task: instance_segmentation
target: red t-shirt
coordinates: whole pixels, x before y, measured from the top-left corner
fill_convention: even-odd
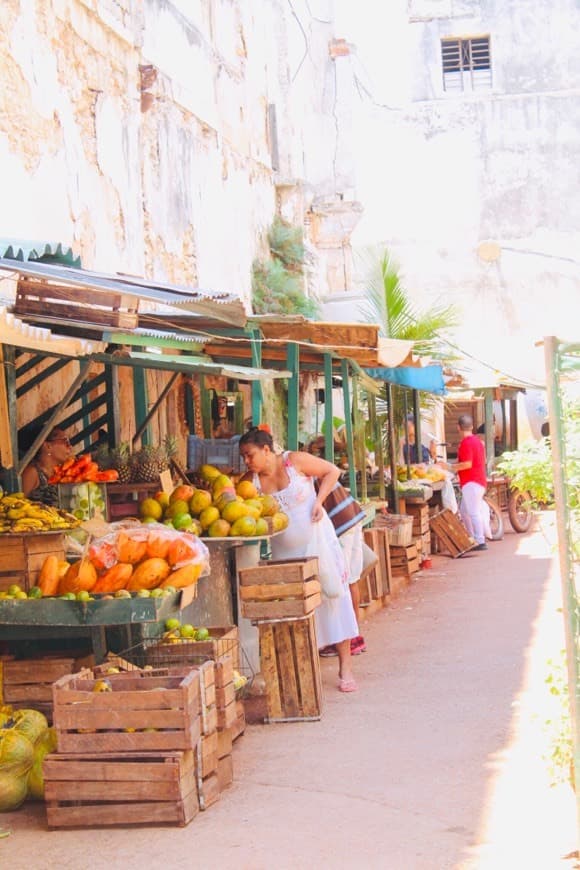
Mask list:
[[[463,438],[458,447],[457,459],[458,463],[472,461],[472,467],[468,469],[458,471],[459,480],[462,487],[469,482],[475,482],[487,488],[487,481],[485,448],[480,438],[473,434]]]

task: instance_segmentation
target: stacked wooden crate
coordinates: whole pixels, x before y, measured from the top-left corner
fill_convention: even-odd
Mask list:
[[[420,551],[418,550],[417,543],[413,542],[405,546],[390,546],[391,568],[393,579],[402,578],[407,584],[411,579],[411,575],[420,570]]]
[[[413,518],[412,533],[412,539],[420,548],[420,557],[425,558],[431,554],[431,536],[429,520],[429,508],[427,504],[408,504],[406,508],[407,514]]]
[[[52,683],[79,670],[81,660],[76,656],[64,653],[47,653],[40,657],[34,657],[23,659],[8,658],[0,663],[0,703],[6,703],[16,709],[32,707],[44,713],[48,720],[52,722],[53,702]]]
[[[267,722],[277,722],[320,719],[322,699],[320,668],[313,610],[321,601],[320,584],[318,578],[318,558],[304,558],[262,563],[253,568],[243,569],[239,572],[242,615],[251,619],[258,625],[261,669],[266,684]]]
[[[362,573],[359,582],[360,603],[362,607],[368,607],[375,601],[382,605],[387,601],[391,591],[391,573],[388,530],[385,526],[381,525],[379,520],[373,527],[362,530],[365,544],[374,552],[377,558],[376,564]]]
[[[0,591],[7,591],[12,584],[18,585],[25,591],[36,585],[42,567],[48,555],[53,555],[61,560],[65,560],[65,536],[63,532],[57,531],[16,534],[5,533],[0,536]]]
[[[49,827],[62,827],[168,823],[186,825],[200,810],[195,770],[195,755],[201,734],[200,674],[192,668],[185,676],[141,671],[95,677],[90,670],[61,678],[53,685],[54,721],[57,737],[57,753],[47,756],[44,763],[45,794]]]
[[[200,675],[202,714],[202,734],[198,755],[198,782],[200,809],[205,810],[219,799],[221,792],[233,782],[233,766],[232,749],[234,726],[237,720],[236,700],[233,679],[233,661],[228,655],[215,662],[209,661],[199,667]]]

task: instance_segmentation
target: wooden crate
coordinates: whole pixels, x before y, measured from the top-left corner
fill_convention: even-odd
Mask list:
[[[413,518],[412,532],[413,537],[420,536],[424,533],[429,533],[429,508],[427,504],[414,505],[412,504],[407,504],[406,513]]]
[[[318,577],[318,558],[305,558],[301,559],[261,562],[255,567],[239,570],[241,612],[244,617],[250,619],[273,619],[305,616],[321,604],[321,589]]]
[[[390,546],[391,571],[393,576],[409,576],[420,569],[420,562],[416,544],[412,543],[404,547]]]
[[[112,688],[112,692],[93,692],[95,680],[90,671],[62,678],[53,685],[54,724],[57,735],[58,751],[63,753],[136,752],[166,750],[187,750],[197,746],[201,733],[200,710],[200,679],[198,670],[192,668],[186,676],[149,676],[147,671],[107,676]]]
[[[422,559],[431,554],[431,532],[427,531],[420,535],[413,537],[413,543],[415,543],[417,547],[419,558]]]
[[[217,771],[204,778],[198,780],[198,796],[199,808],[203,811],[207,810],[212,805],[219,800],[221,793],[220,785]]]
[[[214,731],[213,733],[201,736],[201,774],[202,778],[206,777],[217,770],[218,761],[219,757],[218,752],[218,732]]]
[[[223,688],[233,682],[234,674],[234,669],[232,657],[226,656],[214,663],[215,673],[215,683],[216,689]]]
[[[220,790],[221,793],[232,784],[234,779],[233,758],[231,754],[229,754],[219,759],[217,769],[217,773]]]
[[[391,572],[390,549],[388,528],[384,527],[373,527],[377,534],[379,563],[376,569],[380,570],[380,574],[382,579],[382,596],[384,597],[390,593],[391,581]]]
[[[50,828],[79,827],[93,827],[140,824],[163,824],[186,825],[196,816],[199,809],[193,750],[182,752],[115,754],[49,754],[43,764],[47,821]]]
[[[431,529],[435,534],[441,545],[441,549],[448,552],[452,558],[457,558],[477,546],[476,542],[468,533],[458,517],[449,509],[444,509],[430,519]]]
[[[234,669],[239,669],[239,662],[240,658],[238,629],[236,625],[221,627],[208,627],[210,638],[206,641],[191,641],[175,644],[159,643],[150,645],[146,652],[147,663],[157,667],[169,666],[182,667],[189,664],[193,667],[201,664],[205,660],[219,661],[226,657],[231,658]]]
[[[389,587],[390,561],[388,557],[388,529],[381,527],[373,527],[368,529],[363,530],[364,541],[371,550],[376,554],[378,561],[368,572],[369,593],[371,600],[377,600],[382,598],[388,591]]]
[[[83,323],[87,320],[87,309],[89,309],[91,322],[106,326],[134,329],[138,326],[138,315],[139,297],[108,289],[85,288],[78,286],[67,285],[65,281],[59,284],[34,277],[20,277],[17,287],[14,311],[17,315],[60,317],[67,321],[79,321]]]
[[[64,533],[60,531],[51,532],[14,534],[0,534],[0,591],[7,590],[11,584],[18,584],[26,591],[36,584],[43,564],[48,555],[54,555],[61,560],[65,559]]]
[[[246,726],[245,709],[244,704],[242,700],[236,700],[236,720],[229,730],[231,731],[232,742],[235,742],[245,731]]]
[[[237,713],[235,700],[233,700],[229,703],[221,708],[218,704],[217,711],[218,722],[217,726],[220,731],[232,727],[236,721]]]
[[[233,746],[233,731],[235,726],[230,727],[217,732],[217,750],[218,758],[222,758],[227,755],[231,754]],[[236,709],[236,719],[238,714],[237,707]]]
[[[260,623],[259,631],[261,670],[266,684],[267,722],[275,722],[320,719],[322,707],[322,694],[318,648],[313,614],[305,618],[269,623]]]
[[[53,656],[47,655],[43,657],[8,661],[3,662],[0,696],[5,703],[15,706],[34,706],[39,703],[52,708],[53,695],[52,684],[61,678],[78,670],[75,665],[75,658]]]

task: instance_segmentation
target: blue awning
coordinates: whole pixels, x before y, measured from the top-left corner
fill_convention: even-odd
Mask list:
[[[371,368],[365,369],[366,373],[375,379],[382,380],[401,386],[438,395],[445,395],[446,391],[441,366],[436,365],[421,367]]]

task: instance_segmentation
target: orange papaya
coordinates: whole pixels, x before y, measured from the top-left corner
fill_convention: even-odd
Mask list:
[[[197,557],[198,554],[194,539],[188,540],[185,534],[181,534],[179,537],[172,541],[169,547],[167,555],[167,560],[172,567],[176,566],[189,561]]]
[[[165,559],[157,558],[149,558],[140,563],[134,570],[132,575],[126,587],[130,591],[137,591],[141,589],[152,589],[160,585],[170,573],[170,567]]]
[[[46,557],[41,568],[38,579],[37,585],[42,591],[44,597],[56,596],[59,585],[59,558],[55,555],[51,554]]]
[[[157,558],[166,559],[171,541],[170,536],[163,532],[156,531],[152,531],[148,534],[146,549],[148,558]]]
[[[172,586],[177,589],[192,585],[197,582],[201,573],[201,564],[190,563],[171,572],[161,585],[163,587],[168,586]]]
[[[133,572],[133,565],[119,562],[100,576],[92,590],[94,594],[108,594],[116,592],[124,588],[128,582]]]
[[[93,564],[87,559],[82,559],[71,565],[64,576],[60,580],[58,589],[59,595],[68,592],[91,591],[97,582],[97,573]]]
[[[136,564],[145,558],[147,550],[147,541],[145,537],[141,540],[120,530],[117,539],[118,560],[121,562]]]

